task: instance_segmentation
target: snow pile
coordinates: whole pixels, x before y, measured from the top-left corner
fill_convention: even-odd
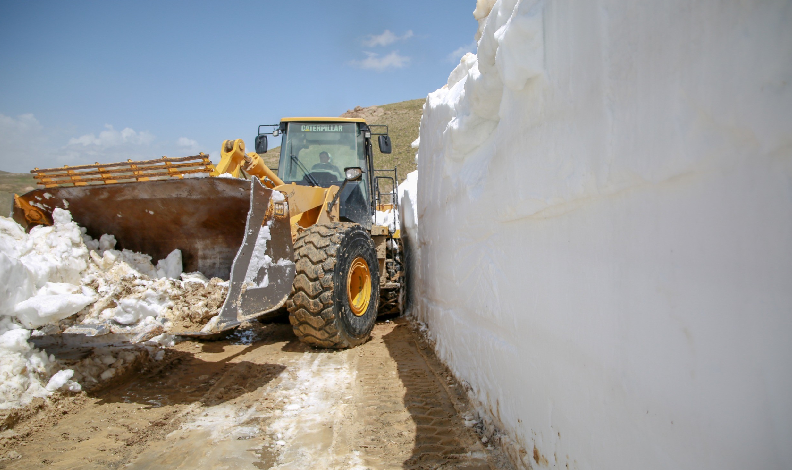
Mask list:
[[[92,292],[82,292],[79,288],[81,273],[87,268],[88,252],[82,241],[80,229],[72,221],[69,212],[57,210],[53,215],[55,226],[37,228],[32,236],[27,236],[21,228],[9,218],[0,218],[0,287],[3,291],[0,297],[0,313],[15,317],[28,328],[33,328],[71,316],[92,301]]]
[[[399,219],[398,212],[395,208],[385,211],[379,211],[378,209],[372,219],[372,222],[377,225],[383,226],[387,226],[390,232],[393,233],[399,229]]]
[[[225,297],[227,284],[217,279],[209,280],[198,273],[182,274],[181,252],[175,250],[154,266],[149,256],[125,250],[115,250],[115,237],[106,234],[94,241],[73,221],[68,211],[56,209],[53,214],[54,225],[34,227],[29,234],[9,218],[0,217],[0,359],[0,408],[23,406],[36,397],[44,396],[56,389],[79,390],[83,378],[89,384],[112,378],[117,370],[134,362],[134,358],[106,352],[73,364],[72,370],[61,370],[55,358],[33,348],[28,341],[30,337],[66,333],[97,335],[109,333],[127,334],[132,341],[157,340],[163,345],[173,341],[165,332],[201,329],[217,312]]]
[[[49,395],[52,391],[63,388],[73,391],[80,391],[80,385],[71,380],[72,371],[57,371],[58,367],[55,360],[44,352],[34,349],[28,342],[31,332],[4,315],[0,319],[0,409],[5,409],[27,405],[32,399]]]
[[[477,55],[467,54],[449,76],[447,85],[428,96],[421,124],[417,190],[404,189],[402,229],[410,243],[413,314],[429,326],[440,353],[499,424],[526,452],[521,465],[604,468],[792,468],[792,402],[787,398],[792,381],[792,247],[792,86],[792,11],[785,1],[720,4],[676,0],[626,5],[616,1],[564,3],[527,0],[479,1],[475,12],[480,23]]]
[[[51,391],[61,388],[73,391],[80,391],[82,385],[89,389],[114,377],[122,375],[129,369],[141,362],[146,361],[151,357],[158,359],[162,359],[164,351],[155,351],[151,348],[131,348],[125,349],[95,348],[89,357],[78,360],[58,360],[60,367],[69,367],[56,373],[49,381],[47,388]],[[59,384],[64,379],[71,379],[71,382],[65,382],[65,387]],[[61,379],[57,382],[52,386],[56,378]]]
[[[228,282],[216,278],[208,279],[200,273],[182,274],[180,251],[176,249],[154,267],[149,256],[124,250],[119,252],[111,248],[116,241],[110,236],[105,235],[100,239],[99,251],[91,251],[92,262],[81,280],[82,284],[96,293],[96,301],[67,322],[61,325],[66,333],[80,333],[85,325],[103,325],[109,333],[138,335],[137,341],[147,340],[164,332],[171,333],[199,330],[218,313],[227,293]],[[96,242],[86,236],[86,245],[96,247]]]

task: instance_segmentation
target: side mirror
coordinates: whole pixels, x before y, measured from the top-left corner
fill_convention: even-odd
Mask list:
[[[255,140],[255,149],[256,153],[261,154],[266,153],[267,151],[267,136],[265,135],[258,135]]]
[[[358,181],[362,178],[363,170],[359,167],[346,167],[344,170],[345,175],[345,179],[341,186],[328,206],[328,212],[332,210],[342,192],[346,185],[350,182]]]
[[[392,151],[392,146],[390,137],[387,135],[380,135],[378,138],[379,148],[381,153],[386,154],[390,154]]]
[[[361,179],[363,172],[361,168],[357,167],[348,167],[344,169],[345,173],[345,179],[347,182],[352,181],[357,181]]]

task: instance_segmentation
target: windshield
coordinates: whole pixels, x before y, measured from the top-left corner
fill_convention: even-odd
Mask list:
[[[309,184],[327,187],[331,185],[340,185],[344,180],[344,167],[359,167],[365,170],[365,150],[363,136],[356,123],[310,122],[289,122],[281,149],[281,157],[279,167],[280,178],[287,183]],[[364,194],[368,194],[364,178],[363,186]]]

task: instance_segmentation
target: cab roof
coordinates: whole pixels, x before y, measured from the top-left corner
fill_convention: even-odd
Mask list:
[[[330,117],[287,117],[281,119],[281,122],[344,122],[352,122],[365,123],[365,120],[361,118],[352,118]]]

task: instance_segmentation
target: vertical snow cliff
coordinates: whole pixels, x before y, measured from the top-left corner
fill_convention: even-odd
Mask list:
[[[406,195],[419,220],[404,227],[414,255],[412,311],[432,331],[439,352],[506,433],[523,448],[522,463],[537,468],[649,469],[792,469],[792,195],[792,5],[789,1],[741,2],[664,2],[480,0],[476,13],[480,20],[478,54],[465,56],[444,87],[428,96],[421,125],[417,190]]]

